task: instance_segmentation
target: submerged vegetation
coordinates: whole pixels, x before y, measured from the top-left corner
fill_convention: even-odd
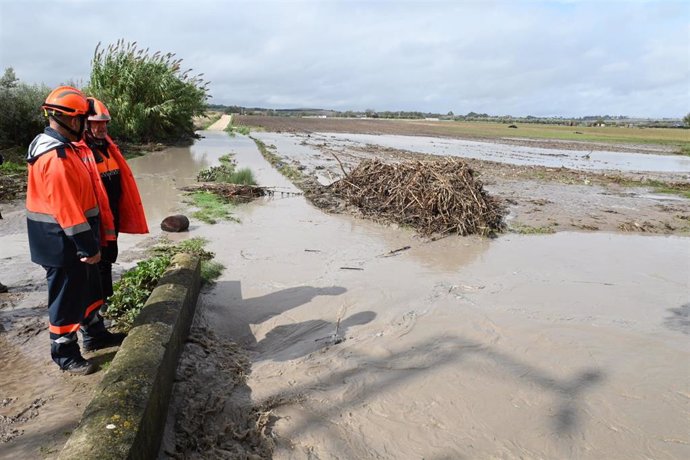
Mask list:
[[[238,133],[244,135],[249,135],[251,131],[250,127],[245,125],[234,125],[234,116],[230,122],[225,129],[225,130],[230,136],[234,136]]]
[[[228,200],[223,198],[212,192],[206,191],[195,191],[190,194],[192,204],[199,209],[192,213],[193,217],[209,224],[214,224],[221,220],[237,220],[232,217],[231,211],[233,204]]]
[[[249,168],[236,169],[236,163],[230,154],[219,157],[220,165],[207,168],[201,171],[197,175],[197,181],[225,183],[247,185],[257,185],[252,172]]]
[[[543,226],[537,227],[515,223],[517,224],[510,225],[508,230],[513,233],[521,234],[525,235],[546,234],[552,234],[556,232],[556,229],[552,226]]]
[[[261,140],[251,137],[254,141],[263,157],[285,177],[294,182],[299,182],[304,179],[303,174],[296,168],[288,164],[279,156],[271,151],[271,150],[276,148],[272,146],[267,146]]]
[[[368,118],[340,119],[334,117],[322,118],[308,118],[273,116],[243,116],[235,117],[238,123],[249,126],[253,129],[260,128],[270,131],[307,132],[313,131],[330,132],[355,132],[360,131],[379,134],[399,134],[440,137],[451,137],[471,139],[505,139],[509,140],[556,141],[560,149],[564,142],[575,144],[582,142],[593,142],[616,145],[631,144],[634,149],[643,146],[662,145],[677,154],[690,154],[690,128],[646,127],[631,125],[614,126],[605,122],[597,123],[571,124],[561,120],[561,124],[538,123],[535,119],[529,122],[504,120],[500,122],[469,118],[442,120],[399,119],[373,120]]]
[[[232,217],[231,211],[233,207],[232,196],[222,193],[220,189],[210,187],[203,189],[194,190],[189,194],[193,205],[200,208],[191,215],[205,223],[214,224],[221,220],[238,220]],[[199,172],[197,176],[197,181],[204,182],[213,182],[219,184],[231,184],[243,186],[256,186],[256,182],[252,172],[249,168],[236,169],[236,163],[230,153],[219,158],[220,165],[207,168]]]
[[[135,267],[124,273],[119,281],[114,284],[114,293],[109,299],[109,307],[105,316],[115,322],[120,330],[127,331],[131,328],[149,296],[170,264],[172,257],[180,253],[186,253],[198,256],[201,260],[201,273],[202,283],[211,283],[220,276],[224,267],[220,263],[213,261],[215,254],[204,249],[207,242],[204,238],[193,238],[174,245],[168,241],[163,241],[151,249],[151,257],[137,263]]]

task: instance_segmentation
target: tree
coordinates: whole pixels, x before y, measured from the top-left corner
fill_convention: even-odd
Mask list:
[[[683,119],[683,121],[686,127],[690,127],[690,113],[688,113]]]
[[[109,129],[116,138],[136,142],[175,141],[189,139],[194,137],[193,117],[205,113],[208,94],[208,83],[201,78],[203,74],[190,76],[191,68],[181,73],[180,66],[182,59],[175,59],[175,54],[157,52],[150,56],[147,50],[137,50],[136,42],[126,43],[123,39],[101,50],[99,42],[94,53],[90,81],[86,92],[103,101],[109,109],[112,119]]]
[[[19,80],[16,76],[13,67],[7,67],[3,75],[0,79],[0,88],[13,88],[17,87]]]
[[[51,89],[43,85],[30,85],[19,81],[12,68],[8,66],[0,80],[0,122],[0,148],[19,147],[27,147],[33,138],[45,128],[45,120],[40,107]]]

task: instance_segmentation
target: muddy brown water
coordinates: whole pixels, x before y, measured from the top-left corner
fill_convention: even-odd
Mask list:
[[[531,236],[505,235],[495,240],[467,237],[426,241],[406,230],[339,215],[327,215],[308,204],[301,196],[276,196],[235,208],[241,223],[225,222],[211,226],[193,220],[189,234],[174,237],[204,236],[226,270],[216,284],[203,290],[199,312],[219,343],[238,343],[248,360],[247,382],[223,385],[205,372],[194,393],[174,402],[162,457],[175,450],[175,417],[199,407],[199,398],[208,398],[236,416],[232,403],[248,411],[264,403],[272,413],[262,432],[275,445],[274,458],[686,458],[690,456],[690,341],[690,247],[688,238],[594,233],[564,233]],[[240,166],[250,166],[262,185],[295,191],[294,187],[261,158],[250,138],[209,132],[191,148],[169,150],[131,160],[154,234],[162,216],[186,209],[175,186],[193,181],[198,169],[215,164],[219,156],[233,151]],[[11,452],[42,453],[34,443],[39,439],[44,450],[57,449],[82,408],[70,407],[65,420],[42,416],[67,407],[78,380],[52,375],[47,350],[47,338],[40,335],[30,341],[36,347],[31,363],[4,359],[0,363],[2,396],[23,402],[0,407],[0,415],[14,415],[40,397],[47,399],[33,419],[43,424],[33,430],[28,422],[17,426],[25,433],[0,446],[0,457]],[[12,285],[25,275],[40,284],[42,275],[25,262],[20,232],[0,235],[2,272]],[[216,416],[204,425],[200,438],[222,440],[228,426]],[[221,370],[234,368],[239,361],[233,352],[209,354]],[[17,319],[0,337],[22,351]],[[140,236],[126,236],[122,242],[126,254],[143,241]],[[0,295],[5,320],[18,305]],[[282,143],[266,134],[257,135],[268,142]],[[303,146],[316,162],[319,154]]]
[[[682,458],[690,454],[688,431],[689,376],[688,337],[690,250],[687,238],[580,233],[533,236],[506,235],[494,240],[474,238],[447,238],[429,243],[404,230],[339,215],[325,215],[299,197],[272,198],[237,208],[240,222],[199,227],[197,234],[211,239],[210,248],[227,268],[218,283],[203,294],[204,313],[215,334],[244,346],[251,360],[251,373],[247,382],[253,402],[288,401],[272,410],[276,417],[271,428],[277,458]],[[290,185],[260,158],[250,140],[240,136],[229,140],[240,165],[253,167],[261,184],[286,188]],[[273,135],[258,133],[265,142],[283,145]],[[223,432],[223,424],[206,428]],[[390,252],[407,246],[411,248],[388,256]]]

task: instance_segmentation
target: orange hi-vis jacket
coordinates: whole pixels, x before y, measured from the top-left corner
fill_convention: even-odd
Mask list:
[[[100,246],[107,246],[108,241],[115,241],[117,238],[115,230],[114,219],[112,212],[110,208],[107,194],[96,165],[95,159],[91,150],[83,141],[79,141],[72,144],[89,173],[94,189],[99,207],[101,217],[99,229],[100,231]]]
[[[134,234],[144,234],[149,232],[141,197],[133,174],[123,155],[118,147],[110,137],[106,135],[107,147],[107,151],[110,158],[97,166],[98,172],[102,174],[108,170],[119,169],[122,191],[118,205],[119,213],[119,232]],[[82,140],[78,145],[85,144]],[[111,164],[113,161],[115,165]]]
[[[100,216],[99,205],[93,176],[78,149],[54,130],[46,127],[46,132],[38,135],[30,145],[27,157],[28,165],[28,178],[26,203],[27,213],[27,228],[32,261],[45,266],[62,267],[78,262],[79,258],[93,256],[99,252]]]

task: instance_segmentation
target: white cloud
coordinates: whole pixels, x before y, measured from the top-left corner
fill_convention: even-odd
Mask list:
[[[121,37],[150,49],[176,53],[188,65],[211,81],[212,102],[255,106],[286,107],[305,106],[344,109],[413,110],[464,113],[581,115],[606,113],[648,116],[683,116],[690,107],[690,32],[690,5],[680,1],[587,2],[583,1],[266,1],[62,1],[0,0],[0,67],[13,66],[22,80],[53,85],[70,80],[88,80],[91,56],[98,41],[108,45]]]

